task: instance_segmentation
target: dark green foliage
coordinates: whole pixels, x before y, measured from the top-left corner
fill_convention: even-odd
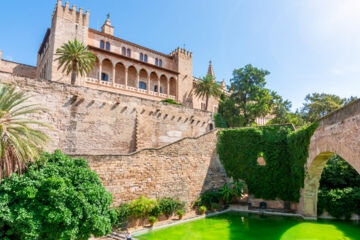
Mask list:
[[[353,187],[355,188],[347,187],[349,188],[338,189],[324,190],[320,189],[318,193],[318,214],[322,214],[323,210],[327,210],[332,217],[340,218],[345,217],[343,218],[349,219],[352,213],[360,214],[360,187]]]
[[[324,168],[320,181],[320,189],[318,195],[318,214],[320,215],[325,209],[333,216],[337,218],[350,218],[352,213],[360,214],[360,174],[342,158],[335,154],[327,163]]]
[[[150,216],[158,217],[163,214],[162,213],[162,212],[160,207],[158,203],[153,207],[153,208],[150,213]]]
[[[217,113],[216,113],[214,117],[215,127],[218,128],[228,128],[226,121],[224,120],[221,114]]]
[[[30,165],[28,169],[23,175],[19,176],[15,174],[11,177],[2,181],[0,185],[0,239],[11,240],[34,240],[43,239],[52,240],[79,239],[77,240],[88,239],[92,234],[95,236],[102,236],[111,232],[112,228],[112,224],[115,220],[115,212],[109,209],[112,202],[112,196],[104,188],[97,174],[90,169],[85,159],[72,159],[59,151],[55,151],[54,155],[46,153],[42,158],[35,163]]]
[[[177,105],[182,105],[182,104],[177,102],[172,99],[164,99],[160,101],[163,102],[164,102]]]
[[[130,205],[129,203],[123,203],[119,205],[119,206],[115,208],[117,218],[116,219],[115,226],[118,227],[123,227],[125,223],[126,223],[128,218],[131,216]]]
[[[360,175],[354,168],[338,155],[334,155],[333,157],[329,159],[325,166],[321,176],[320,183],[320,189],[340,189],[350,187],[360,187]]]
[[[162,213],[166,216],[168,217],[172,215],[178,210],[184,210],[185,208],[185,202],[180,201],[172,198],[162,198],[158,200],[158,203]]]
[[[308,154],[308,147],[311,137],[318,124],[313,124],[294,132],[291,126],[267,126],[256,128],[246,128],[223,130],[219,133],[217,148],[219,155],[228,176],[245,181],[248,187],[249,192],[253,194],[258,198],[271,199],[279,198],[286,201],[298,201],[300,188],[303,186],[304,176],[304,167]],[[258,165],[256,159],[262,154],[266,162],[265,166]]]
[[[205,206],[209,208],[211,208],[212,203],[219,203],[222,196],[220,192],[216,190],[217,191],[211,190],[207,190],[209,191],[204,192],[199,199],[198,199],[194,205],[195,206],[199,207],[204,205]]]

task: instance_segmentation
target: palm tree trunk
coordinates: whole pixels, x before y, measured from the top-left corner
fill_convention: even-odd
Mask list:
[[[207,112],[208,108],[209,94],[206,94],[206,104],[205,109]]]
[[[71,85],[75,85],[76,79],[76,72],[77,71],[73,70],[71,76]]]

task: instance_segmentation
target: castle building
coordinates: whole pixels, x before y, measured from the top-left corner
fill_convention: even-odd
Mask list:
[[[217,99],[210,99],[208,109],[205,109],[205,99],[200,99],[193,95],[193,85],[198,79],[193,76],[193,62],[192,53],[182,48],[177,48],[168,55],[119,38],[114,35],[114,29],[108,16],[100,32],[89,27],[90,15],[89,11],[84,12],[81,7],[78,11],[76,6],[69,7],[68,1],[63,7],[62,1],[58,0],[57,4],[52,16],[51,28],[47,30],[38,52],[36,71],[36,76],[49,80],[70,83],[70,78],[62,73],[62,69],[58,69],[56,50],[65,43],[76,39],[84,44],[96,57],[96,64],[93,71],[88,75],[77,79],[77,85],[109,91],[154,100],[172,99],[186,106],[213,112],[217,111]],[[215,77],[211,61],[208,73]],[[223,89],[225,92],[225,83],[223,82]]]

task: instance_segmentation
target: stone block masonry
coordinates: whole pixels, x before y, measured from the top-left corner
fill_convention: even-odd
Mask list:
[[[192,138],[188,137],[157,149],[152,148],[125,155],[75,155],[87,159],[91,167],[100,177],[106,189],[111,192],[114,198],[114,205],[118,205],[123,202],[133,200],[142,195],[154,199],[162,197],[173,197],[185,201],[191,206],[194,201],[199,197],[201,193],[209,189],[216,189],[223,186],[227,181],[225,172],[220,162],[216,151],[217,131],[215,130],[196,138]]]
[[[129,153],[147,147],[160,147],[186,137],[195,137],[208,132],[212,119],[211,113],[176,105],[115,93],[62,83],[15,76],[4,72],[0,72],[0,81],[13,84],[34,97],[30,98],[30,103],[35,103],[47,109],[43,114],[31,117],[53,126],[53,130],[47,132],[52,141],[47,149],[49,151],[59,149],[68,154],[116,154]]]

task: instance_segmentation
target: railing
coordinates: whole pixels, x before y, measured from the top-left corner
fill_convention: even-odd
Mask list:
[[[119,89],[124,89],[132,91],[137,92],[148,95],[157,96],[161,97],[162,98],[169,98],[175,100],[176,97],[172,95],[168,95],[163,93],[159,93],[154,91],[149,91],[145,89],[138,88],[130,86],[126,86],[122,84],[116,83],[113,84],[111,81],[102,81],[104,80],[99,81],[99,79],[91,77],[86,77],[86,82],[93,83],[105,86],[112,87]]]

